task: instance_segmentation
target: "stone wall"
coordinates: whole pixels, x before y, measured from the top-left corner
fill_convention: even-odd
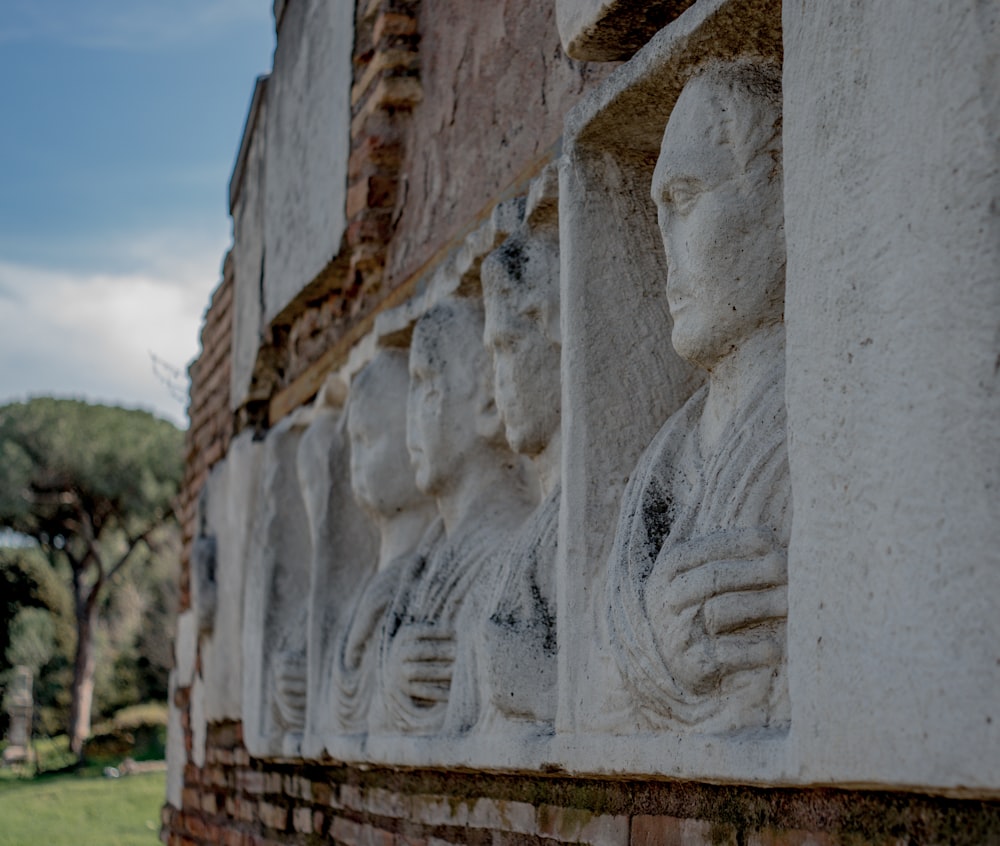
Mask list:
[[[181,493],[180,510],[184,561],[190,560],[191,545],[198,532],[197,501],[211,468],[226,455],[233,433],[233,418],[229,408],[229,386],[231,362],[234,277],[231,253],[227,254],[223,263],[222,281],[213,293],[206,312],[200,337],[201,353],[188,369],[191,386],[188,410],[189,426],[185,441],[185,475]],[[186,567],[182,578],[181,611],[190,604]]]
[[[164,842],[171,846],[264,846],[334,842],[346,846],[497,846],[551,846],[586,843],[601,846],[833,846],[837,844],[987,844],[1000,842],[1000,808],[995,804],[864,790],[806,790],[766,789],[687,782],[574,779],[557,774],[509,776],[295,764],[268,764],[251,758],[242,744],[239,723],[220,723],[210,729],[205,767],[186,767],[182,808],[167,806],[163,809]]]
[[[172,680],[167,801],[161,837],[168,844],[673,844],[1000,844],[1000,501],[1000,409],[996,95],[1000,15],[974,0],[896,10],[864,0],[846,10],[768,0],[508,0],[483,5],[447,0],[277,1],[275,73],[257,82],[229,193],[236,237],[207,316],[192,382],[184,503],[185,585]]]

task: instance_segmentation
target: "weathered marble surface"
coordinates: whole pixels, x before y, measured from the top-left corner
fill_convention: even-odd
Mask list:
[[[497,576],[506,539],[525,517],[531,504],[524,466],[508,449],[495,403],[491,362],[483,343],[483,309],[479,300],[455,297],[436,303],[415,325],[409,360],[410,379],[407,412],[407,444],[419,489],[436,500],[440,526],[395,596],[383,629],[379,681],[385,705],[385,724],[379,728],[417,734],[462,733],[476,724],[481,706],[474,636]]]
[[[263,289],[265,240],[264,223],[266,190],[265,147],[267,131],[267,95],[269,79],[262,76],[256,81],[242,141],[230,186],[230,211],[233,222],[233,248],[231,253],[234,277],[230,387],[230,408],[236,410],[255,394],[254,376],[264,331],[264,293]]]
[[[315,404],[272,427],[256,450],[264,469],[252,495],[232,487],[243,522],[211,516],[221,496],[210,481],[204,538],[215,537],[216,610],[206,574],[177,643],[202,642],[202,667],[178,660],[178,681],[192,681],[193,761],[203,758],[205,720],[241,715],[250,751],[269,757],[304,756],[383,765],[654,776],[763,784],[859,784],[1000,796],[1000,665],[998,655],[1000,430],[997,425],[998,193],[997,12],[971,0],[892,15],[869,1],[847,11],[758,0],[696,0],[567,115],[560,157],[421,279],[411,300],[383,314]],[[234,630],[243,635],[243,706],[227,701],[222,686],[242,671],[221,664]],[[576,27],[637,5],[621,1],[555,6]],[[408,267],[430,247],[416,237],[430,221],[407,218],[393,267]],[[459,179],[412,187],[418,206],[466,187]],[[437,221],[485,204],[465,196],[427,213]],[[441,149],[412,148],[424,174],[442,174]],[[205,540],[194,563],[209,575],[212,544]],[[632,51],[628,26],[615,50]],[[415,127],[441,117],[429,109]]]
[[[538,487],[538,504],[509,543],[484,619],[479,624],[477,648],[480,686],[484,701],[478,729],[497,734],[509,722],[528,723],[547,733],[553,729],[557,699],[557,638],[555,602],[555,563],[561,490],[559,482],[561,450],[558,200],[558,170],[550,164],[532,184],[521,222],[507,240],[485,258],[481,270],[485,316],[484,342],[492,354],[495,398],[508,445],[516,452],[530,458]]]
[[[310,411],[310,421],[302,437],[296,458],[298,476],[308,516],[312,558],[309,562],[307,673],[308,690],[303,754],[313,757],[322,754],[322,734],[339,728],[332,710],[338,681],[332,671],[338,634],[353,612],[359,590],[375,568],[378,536],[374,525],[352,494],[349,467],[350,445],[347,431],[346,386],[339,379],[329,379]]]
[[[261,464],[255,510],[251,526],[252,543],[247,552],[244,621],[242,646],[244,667],[242,695],[244,740],[253,755],[298,755],[305,726],[306,682],[306,655],[312,547],[306,503],[296,467],[298,449],[308,424],[307,409],[280,422],[261,444]]]
[[[791,481],[797,507],[789,555],[789,647],[792,732],[803,779],[994,789],[1000,788],[1000,498],[1000,283],[1000,7],[968,0],[901,7],[865,0],[848,8],[785,6],[785,168],[788,253],[788,399]]]
[[[257,507],[258,476],[260,468],[260,446],[253,439],[253,432],[244,432],[232,441],[226,459],[214,468],[205,487],[206,535],[215,538],[216,583],[223,588],[218,589],[211,632],[200,637],[200,676],[204,692],[204,719],[211,721],[242,718],[242,706],[244,619],[244,588],[247,558],[254,545],[254,520]]]
[[[786,727],[789,719],[785,649],[787,547],[792,518],[784,401],[784,309],[785,251],[781,169],[781,76],[777,64],[744,61],[711,63],[685,86],[667,125],[651,187],[667,262],[666,291],[673,324],[672,344],[681,356],[708,371],[707,384],[667,421],[638,462],[626,489],[609,566],[608,606],[611,647],[636,711],[653,729],[734,732],[749,728]]]
[[[268,86],[264,160],[265,167],[263,313],[264,323],[270,323],[326,266],[339,252],[346,223],[347,166],[350,153],[350,98],[352,74],[351,56],[354,32],[354,3],[349,0],[299,0],[288,5],[282,17],[281,34],[274,58],[274,67]]]
[[[371,573],[337,630],[331,664],[321,669],[330,675],[329,696],[317,706],[333,710],[333,730],[350,734],[364,733],[385,720],[381,691],[377,682],[383,623],[401,583],[407,580],[417,561],[419,544],[438,514],[432,500],[417,489],[406,446],[406,397],[409,385],[408,355],[405,350],[389,348],[381,350],[352,382],[347,427],[350,439],[350,476],[353,495],[377,527],[379,538],[377,569]]]

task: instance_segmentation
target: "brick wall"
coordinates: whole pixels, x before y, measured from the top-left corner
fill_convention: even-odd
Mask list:
[[[387,292],[383,285],[386,254],[399,214],[404,126],[422,97],[419,70],[419,34],[417,30],[418,0],[362,0],[358,3],[351,94],[351,151],[348,168],[347,227],[341,252],[287,311],[287,330],[277,335],[282,363],[281,386],[286,388],[302,380],[271,416],[277,418],[314,394],[325,375],[356,335],[350,331],[365,317],[371,317]]]
[[[480,7],[461,0],[358,0],[351,97],[352,121],[346,209],[348,224],[341,252],[283,314],[272,334],[279,388],[268,409],[270,425],[314,395],[328,372],[344,361],[351,346],[370,329],[376,313],[406,299],[429,269],[484,219],[496,203],[519,192],[555,154],[565,113],[614,68],[614,64],[590,65],[571,60],[561,52],[552,3],[506,0]]]
[[[551,1],[499,0],[486,6],[453,0],[359,0],[357,9],[346,235],[341,253],[268,333],[275,393],[261,415],[229,412],[229,377],[234,279],[229,258],[205,316],[201,356],[191,367],[190,421],[181,507],[185,564],[196,529],[197,498],[211,467],[225,455],[234,431],[243,425],[271,423],[311,398],[328,372],[367,329],[375,312],[406,297],[423,272],[465,235],[499,199],[519,189],[554,153],[566,110],[611,68],[586,68],[559,54]],[[204,767],[186,764],[181,807],[164,807],[161,840],[171,846],[341,843],[347,846],[441,846],[464,843],[498,846],[591,843],[611,846],[871,844],[1000,844],[1000,803],[866,791],[767,789],[658,781],[578,779],[555,774],[511,776],[264,762],[250,757],[243,745],[239,722],[209,725]],[[190,687],[176,694],[189,762],[191,757]],[[185,568],[181,608],[190,604]],[[503,39],[489,35],[502,21]],[[536,41],[549,47],[527,49]]]
[[[190,603],[187,561],[189,561],[191,543],[197,532],[197,500],[211,467],[226,455],[233,432],[233,418],[229,408],[229,397],[232,337],[233,271],[231,257],[227,254],[223,266],[223,279],[212,295],[204,320],[200,336],[201,354],[189,367],[190,399],[188,408],[189,426],[185,441],[185,473],[181,491],[179,508],[183,547],[183,559],[180,610],[187,608]]]
[[[1000,804],[867,791],[765,789],[677,782],[580,780],[561,777],[509,776],[304,765],[275,765],[252,759],[242,745],[238,722],[210,727],[205,768],[187,765],[182,809],[164,808],[162,841],[170,846],[221,844],[228,846],[335,843],[345,846],[530,846],[581,844],[608,846],[830,846],[834,844],[1000,844]]]

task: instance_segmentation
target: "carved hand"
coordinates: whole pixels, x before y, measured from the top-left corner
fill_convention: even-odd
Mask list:
[[[663,547],[646,585],[645,603],[650,620],[660,627],[659,642],[668,669],[679,685],[697,694],[709,693],[727,676],[746,670],[777,667],[783,657],[783,626],[787,613],[787,554],[771,530],[762,528],[721,531],[692,541]]]
[[[390,645],[388,659],[390,672],[399,690],[418,704],[429,706],[448,701],[455,655],[455,646],[453,633],[431,623],[412,623],[401,628]]]

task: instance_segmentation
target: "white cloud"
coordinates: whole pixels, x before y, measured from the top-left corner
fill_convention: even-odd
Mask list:
[[[141,50],[190,43],[234,24],[263,21],[270,18],[271,4],[263,0],[112,0],[90,0],[86,3],[70,0],[41,3],[36,0],[7,0],[0,28],[0,42],[33,39],[41,39],[87,47]]]
[[[175,234],[160,232],[119,245],[133,271],[121,273],[74,272],[0,261],[0,403],[39,394],[82,397],[89,400],[149,408],[176,422],[184,422],[184,403],[175,398],[154,372],[151,355],[182,371],[197,352],[200,323],[211,291],[218,283],[225,242],[196,236],[184,238]]]

